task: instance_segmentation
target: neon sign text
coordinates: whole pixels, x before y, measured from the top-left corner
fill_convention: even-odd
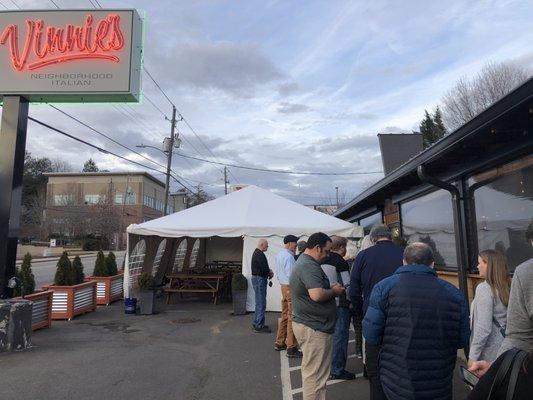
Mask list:
[[[78,60],[104,60],[119,63],[119,57],[112,53],[122,49],[125,43],[124,36],[121,30],[119,15],[111,14],[93,26],[94,17],[90,14],[85,17],[85,22],[81,27],[68,24],[63,28],[50,26],[45,28],[43,20],[26,20],[26,35],[22,50],[19,49],[19,26],[14,24],[6,26],[0,36],[0,45],[8,44],[13,68],[18,71],[29,70],[34,70],[48,66]]]

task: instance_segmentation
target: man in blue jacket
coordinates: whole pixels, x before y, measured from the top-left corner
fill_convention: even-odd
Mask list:
[[[463,294],[451,284],[438,278],[433,268],[434,262],[433,252],[429,246],[423,243],[414,243],[405,248],[403,264],[392,276],[381,281],[373,288],[368,309],[363,322],[363,335],[368,342],[380,346],[379,371],[383,391],[389,400],[404,400],[409,399],[426,400],[452,400],[452,379],[456,361],[457,349],[464,348],[468,345],[470,333],[468,308]]]

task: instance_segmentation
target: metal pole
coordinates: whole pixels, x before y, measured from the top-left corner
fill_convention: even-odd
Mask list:
[[[7,287],[7,281],[15,275],[16,254],[20,224],[22,184],[29,103],[25,98],[18,96],[4,96],[2,118],[0,128],[0,189],[0,236],[0,298],[8,297],[12,292]]]
[[[168,206],[169,190],[170,172],[171,168],[172,156],[174,145],[174,139],[176,123],[176,108],[174,105],[173,108],[171,124],[170,148],[168,151],[167,158],[166,183],[165,186],[164,205],[163,216],[168,215]]]
[[[458,267],[458,274],[459,288],[463,293],[466,299],[467,307],[469,307],[468,286],[468,256],[466,239],[466,235],[464,229],[463,217],[461,204],[462,200],[461,194],[457,187],[449,183],[440,180],[427,174],[423,165],[419,165],[417,171],[418,176],[422,182],[426,182],[450,192],[452,199],[455,239],[456,252]]]
[[[336,191],[336,204],[338,210],[339,207],[339,200],[338,187],[335,187]]]
[[[227,168],[225,165],[224,170],[224,178],[225,192],[226,196],[228,193],[228,188],[227,183],[228,185],[227,172]]]

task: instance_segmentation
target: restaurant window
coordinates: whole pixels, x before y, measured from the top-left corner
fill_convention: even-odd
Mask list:
[[[200,246],[200,239],[196,239],[192,248],[189,265],[190,270],[191,269],[196,267],[197,258]]]
[[[176,251],[175,257],[174,260],[172,273],[177,273],[182,271],[187,250],[187,239],[182,239]]]
[[[474,192],[478,246],[478,250],[493,249],[499,250],[506,256],[510,272],[514,271],[517,265],[533,257],[533,249],[524,236],[529,224],[533,222],[533,155],[506,165],[500,168],[483,173],[470,178],[469,183],[471,187],[475,187]]]
[[[382,224],[382,216],[381,212],[377,212],[377,213],[371,215],[367,217],[363,218],[358,221],[359,226],[362,226],[364,230],[364,234],[366,235],[370,233],[371,228],[376,225]]]
[[[157,273],[158,273],[161,262],[166,246],[167,241],[168,240],[164,239],[160,242],[154,259],[152,271],[152,277],[156,277]]]
[[[146,253],[146,244],[144,239],[141,239],[135,246],[130,255],[129,260],[129,281],[130,287],[138,287],[138,278],[141,273],[143,266]]]
[[[446,269],[457,269],[457,263],[454,228],[453,211],[450,193],[441,189],[412,200],[402,203],[400,208],[402,225],[402,235],[409,243],[418,242],[424,242],[431,246],[434,252],[435,264],[436,267]]]

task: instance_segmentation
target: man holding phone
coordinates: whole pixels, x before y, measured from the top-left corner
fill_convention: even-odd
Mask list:
[[[334,334],[333,335],[333,350],[330,379],[336,379],[351,380],[355,379],[355,374],[345,370],[347,358],[349,335],[349,331],[351,316],[350,303],[347,298],[346,293],[342,293],[337,299],[337,316]],[[339,236],[332,236],[332,243],[330,255],[324,263],[335,267],[338,282],[347,288],[349,283],[349,265],[345,259],[347,244],[347,239]]]
[[[332,355],[332,337],[335,329],[336,313],[336,306],[335,297],[345,293],[344,287],[339,284],[330,285],[330,281],[320,266],[330,254],[332,241],[328,235],[320,232],[311,235],[307,242],[307,248],[298,259],[290,278],[290,289],[293,307],[293,331],[303,352],[303,357],[301,367],[303,394],[303,400],[324,400],[326,396],[326,385],[330,371]]]

